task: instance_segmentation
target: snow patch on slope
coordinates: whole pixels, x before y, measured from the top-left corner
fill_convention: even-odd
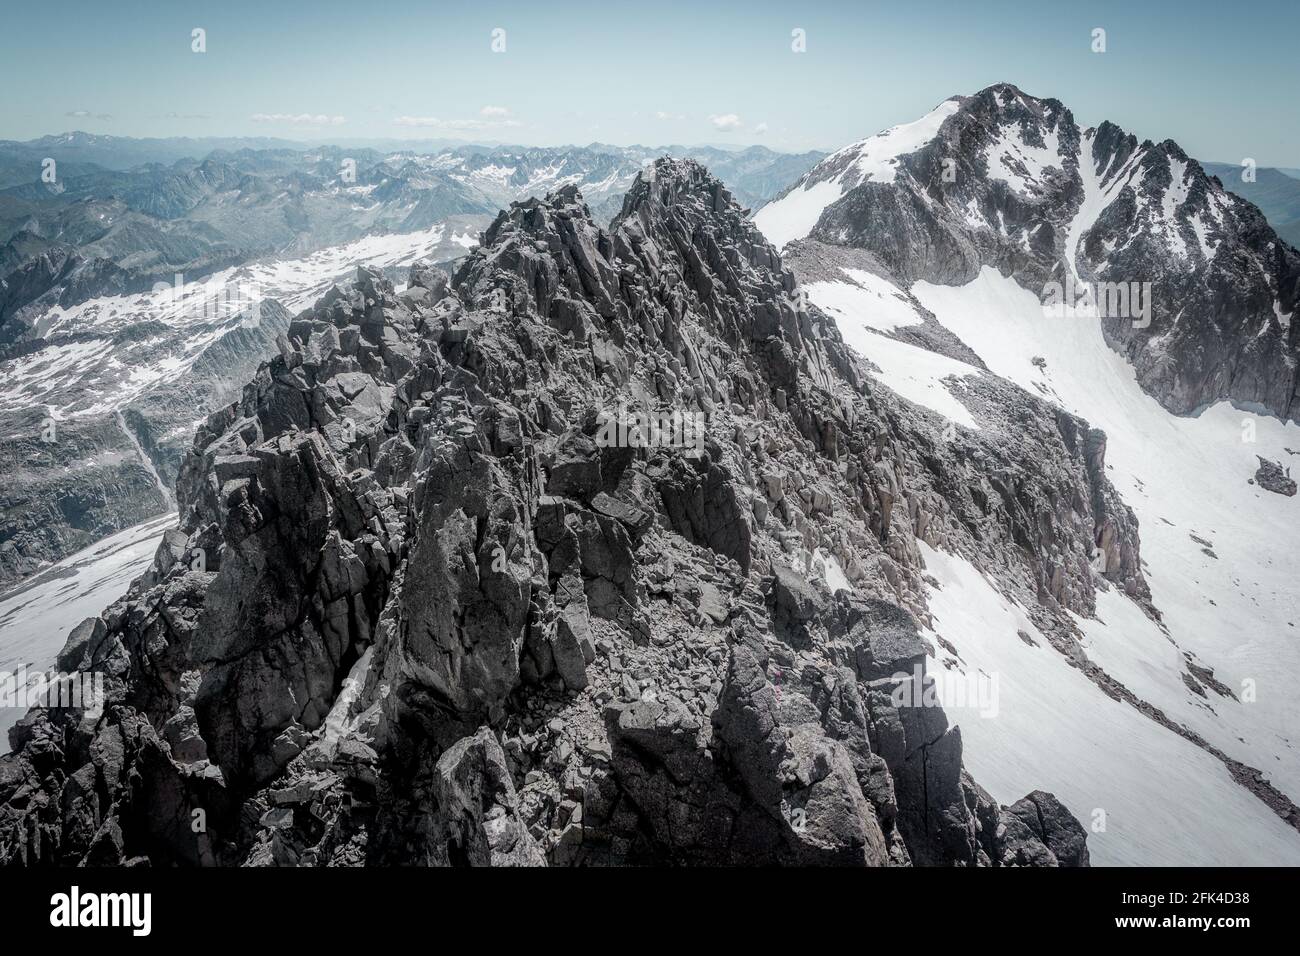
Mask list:
[[[958,650],[966,670],[996,681],[996,707],[988,717],[971,708],[952,708],[948,718],[962,729],[964,763],[974,778],[1004,805],[1037,788],[1052,791],[1089,830],[1088,847],[1095,865],[1227,865],[1300,864],[1300,837],[1260,801],[1233,781],[1221,761],[1154,722],[1129,705],[1111,699],[1053,649],[1020,606],[1003,595],[967,560],[935,550],[918,541],[927,569],[939,586],[927,594],[934,629],[926,637],[941,636]],[[1022,641],[1017,631],[1028,633],[1035,645]],[[1104,831],[1092,827],[1104,812]]]
[[[769,242],[781,250],[791,240],[807,237],[825,209],[842,196],[845,190],[838,180],[830,180],[796,187],[782,198],[766,205],[754,215],[753,221]]]
[[[149,568],[161,534],[177,522],[174,513],[155,518],[111,536],[47,568],[15,590],[0,597],[0,673],[14,673],[26,665],[32,673],[51,669],[71,630],[83,620],[96,615],[126,591],[130,581]],[[0,754],[8,752],[8,729],[24,716],[26,708],[0,707]]]
[[[859,274],[868,278],[861,287],[835,282],[815,282],[804,287],[811,301],[834,317],[846,344],[874,365],[873,377],[910,401],[928,408],[967,428],[977,429],[978,425],[967,408],[954,396],[945,383],[946,378],[982,374],[980,370],[968,364],[877,333],[921,321],[913,307],[900,297],[903,293],[887,281],[860,270],[845,270],[857,278]]]
[[[914,152],[934,139],[945,120],[958,111],[960,105],[957,100],[947,100],[929,113],[915,121],[891,127],[865,140],[847,147],[828,157],[827,163],[846,153],[856,154],[852,169],[857,173],[859,182],[868,180],[884,183],[894,182],[898,157]]]
[[[1099,171],[1093,153],[1095,130],[1090,129],[1081,138],[1077,168],[1082,182],[1083,197],[1067,231],[1065,250],[1068,263],[1078,281],[1085,278],[1078,265],[1081,241],[1108,206],[1116,199],[1137,168],[1144,153],[1137,150],[1119,170],[1111,170],[1116,156],[1112,157],[1106,169]]]
[[[988,178],[1004,181],[1014,190],[1021,193],[1034,192],[1043,186],[1045,174],[1049,168],[1061,168],[1062,164],[1060,153],[1059,136],[1056,130],[1048,130],[1043,133],[1044,145],[1038,145],[1025,142],[1023,132],[1019,125],[1000,128],[998,139],[991,143],[984,155]]]
[[[402,267],[433,256],[444,243],[445,224],[421,232],[370,236],[298,259],[270,260],[234,267],[180,286],[168,285],[146,293],[98,297],[67,308],[56,307],[40,319],[43,336],[96,334],[93,339],[54,344],[1,364],[0,410],[22,410],[41,405],[52,406],[60,419],[96,415],[119,410],[160,383],[182,377],[217,340],[246,323],[257,300],[276,299],[292,314],[314,303],[331,284],[352,274],[357,266]],[[144,338],[112,338],[113,333],[154,321],[162,331]],[[466,241],[453,237],[451,241],[468,248]]]
[[[923,319],[903,292],[887,280],[861,269],[841,268],[850,281],[821,281],[809,283],[802,286],[813,302],[839,320],[842,316],[848,322],[860,322],[877,331],[891,332],[900,327],[920,324]]]
[[[853,588],[848,579],[838,559],[830,552],[822,548],[816,548],[812,554],[812,564],[813,572],[822,578],[832,593],[842,590],[852,592]]]

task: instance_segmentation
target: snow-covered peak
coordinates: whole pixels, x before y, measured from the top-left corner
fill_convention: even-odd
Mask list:
[[[823,160],[776,200],[766,206],[755,215],[754,222],[767,239],[779,248],[791,240],[807,237],[826,207],[863,182],[891,183],[895,180],[900,157],[914,152],[933,140],[946,120],[957,112],[962,104],[956,97],[945,101],[918,120],[888,128],[875,135],[840,149]]]
[[[1009,84],[999,84],[967,97],[952,98],[923,118],[833,153],[754,219],[759,228],[778,247],[798,238],[866,250],[901,282],[967,283],[989,265],[1041,297],[1106,304],[1091,313],[1106,323],[1111,341],[1129,356],[1144,384],[1171,410],[1184,414],[1223,397],[1260,405],[1290,418],[1300,414],[1295,385],[1298,345],[1281,316],[1294,314],[1300,293],[1300,255],[1279,242],[1257,208],[1231,193],[1173,141],[1141,141],[1108,121],[1084,130],[1061,101],[1029,95]]]

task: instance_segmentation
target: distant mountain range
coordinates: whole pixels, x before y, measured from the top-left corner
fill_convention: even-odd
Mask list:
[[[360,146],[390,152],[435,152],[442,149],[473,145],[464,141],[444,139],[409,141],[393,140],[356,143],[321,140],[292,140],[273,137],[200,137],[133,138],[73,131],[25,141],[0,140],[0,187],[33,181],[30,172],[31,162],[39,164],[46,157],[53,158],[61,165],[92,167],[121,171],[148,164],[169,165],[184,159],[202,160],[214,152],[250,150],[276,150],[305,152],[323,145]]]
[[[181,271],[192,279],[264,256],[299,256],[375,234],[411,233],[448,223],[447,237],[476,232],[511,201],[573,183],[584,192],[597,219],[608,221],[618,210],[623,191],[643,166],[664,153],[694,158],[717,171],[742,203],[756,209],[822,157],[817,152],[790,156],[759,147],[734,152],[710,147],[486,147],[466,145],[432,151],[387,152],[331,146],[310,147],[273,140],[138,140],[74,133],[22,143],[0,143],[0,345],[29,336],[38,316],[55,303],[66,308],[95,295],[141,292]],[[465,248],[449,245],[434,255],[449,260],[465,253]],[[54,163],[45,182],[46,159]]]

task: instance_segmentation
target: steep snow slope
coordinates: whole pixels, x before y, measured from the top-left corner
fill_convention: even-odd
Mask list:
[[[1300,643],[1296,629],[1300,588],[1293,548],[1298,502],[1249,484],[1261,456],[1288,464],[1300,443],[1300,427],[1220,403],[1196,417],[1172,416],[1140,388],[1130,366],[1104,342],[1096,317],[1047,318],[1034,296],[987,267],[968,287],[951,287],[917,283],[912,290],[921,303],[977,353],[992,371],[1081,415],[1107,432],[1109,476],[1140,519],[1147,578],[1168,633],[1113,591],[1098,598],[1098,621],[1080,621],[1088,655],[1128,688],[1233,757],[1260,769],[1293,800],[1300,798],[1299,704],[1293,691],[1300,676]],[[1203,686],[1204,698],[1185,683],[1189,653],[1197,665],[1210,668],[1232,697]]]
[[[806,237],[815,225],[826,207],[840,198],[845,191],[844,186],[836,179],[798,184],[783,197],[769,204],[755,214],[754,220],[769,241],[779,249],[792,240]]]
[[[984,717],[973,707],[944,706],[963,733],[964,756],[973,773],[998,801],[1007,802],[1031,778],[1056,795],[1089,829],[1089,847],[1094,865],[1233,865],[1300,864],[1300,835],[1231,778],[1222,762],[1123,703],[1111,700],[1049,645],[1023,610],[1005,597],[968,561],[920,544],[928,568],[938,583],[928,597],[936,634],[956,647],[968,672],[997,678],[996,711]],[[1037,643],[1030,645],[1017,635],[1022,630]]]
[[[0,674],[13,674],[26,665],[30,672],[50,670],[71,629],[87,617],[93,616],[126,591],[129,582],[149,568],[162,532],[177,521],[170,513],[113,535],[55,564],[0,600]],[[26,707],[0,707],[0,753],[9,752],[8,729],[26,713]]]
[[[1080,246],[1086,233],[1095,225],[1099,217],[1130,183],[1139,167],[1144,154],[1142,150],[1135,151],[1126,159],[1111,155],[1105,169],[1098,169],[1098,162],[1093,158],[1097,132],[1091,129],[1083,133],[1077,167],[1084,193],[1078,209],[1070,221],[1064,245],[1065,260],[1076,280],[1081,281],[1086,277],[1079,267],[1081,250]],[[1111,169],[1118,164],[1120,169]]]
[[[1292,799],[1300,798],[1300,753],[1292,731],[1300,724],[1300,707],[1291,691],[1300,676],[1300,649],[1296,627],[1300,586],[1290,546],[1298,502],[1248,484],[1261,456],[1289,462],[1288,446],[1300,451],[1300,427],[1219,404],[1196,418],[1174,417],[1141,389],[1125,360],[1105,344],[1097,317],[1046,318],[1036,297],[987,267],[966,287],[914,284],[915,298],[978,354],[991,371],[1082,416],[1108,433],[1108,475],[1140,518],[1145,572],[1168,633],[1114,588],[1097,595],[1097,619],[1077,618],[1087,655],[1124,686],[1233,757],[1259,769]],[[1300,835],[1231,777],[1222,761],[1124,703],[1114,701],[1056,651],[1019,608],[966,560],[921,546],[937,585],[928,596],[940,659],[947,657],[936,637],[956,648],[960,673],[998,678],[999,702],[996,718],[957,708],[972,771],[1001,801],[1011,799],[1033,780],[1055,793],[1086,823],[1102,808],[1107,829],[1089,835],[1095,862],[1115,864],[1300,864]],[[900,310],[911,307],[875,276],[871,283],[827,281],[807,285],[810,299],[834,316],[846,341],[881,370],[875,376],[904,397],[970,427],[970,414],[947,386],[951,376],[987,374],[974,367],[881,334],[909,324]],[[1205,698],[1188,687],[1189,661],[1206,669],[1241,701],[1196,680]],[[1246,703],[1248,681],[1254,681],[1257,699]]]
[[[861,323],[875,330],[890,332],[900,327],[918,324],[923,320],[899,289],[887,280],[863,269],[842,268],[845,279],[805,283],[803,287],[810,299],[823,309],[836,315],[837,321],[842,315],[854,323]]]
[[[754,220],[777,245],[806,234],[808,241],[867,253],[898,281],[967,285],[988,265],[1040,296],[1069,279],[1101,284],[1106,338],[1134,366],[1139,382],[1169,410],[1184,415],[1224,399],[1251,404],[1300,421],[1295,384],[1300,358],[1290,325],[1300,287],[1300,256],[1277,237],[1257,208],[1232,194],[1174,141],[1142,141],[1109,122],[1084,128],[1058,99],[1033,97],[1005,82],[952,100],[901,135],[881,136],[886,163],[860,163],[861,143],[829,156]],[[829,190],[827,198],[810,195],[813,188]],[[1129,322],[1134,313],[1156,321]]]

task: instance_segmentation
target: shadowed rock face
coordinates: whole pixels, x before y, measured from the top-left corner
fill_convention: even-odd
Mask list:
[[[1140,594],[1136,530],[1100,471],[1104,448],[1080,422],[1025,399],[1021,447],[984,447],[975,436],[941,444],[928,415],[874,390],[824,314],[798,307],[794,280],[718,181],[695,163],[663,160],[633,185],[610,232],[599,229],[573,187],[504,211],[453,279],[417,265],[404,292],[367,270],[296,318],[240,398],[201,426],[176,482],[181,522],[131,592],[75,632],[64,659],[106,675],[104,713],[36,709],[12,731],[15,753],[0,759],[0,863],[304,864],[1087,864],[1084,830],[1049,793],[1001,809],[962,769],[960,731],[922,694],[901,693],[927,666],[919,539],[998,561],[1007,579],[1075,610],[1093,601],[1089,559],[1105,526],[1115,563],[1103,573]],[[707,422],[701,442],[674,441],[671,430],[609,440],[609,422],[627,410],[698,415]],[[855,587],[830,593],[812,554],[831,555]]]
[[[956,97],[957,106],[930,142],[898,158],[891,181],[841,182],[852,187],[824,211],[808,238],[829,244],[867,249],[904,285],[920,280],[952,285],[968,283],[987,265],[1010,277],[1038,296],[1053,282],[1069,297],[1067,282],[1101,286],[1096,296],[1107,341],[1133,364],[1142,385],[1170,411],[1184,415],[1224,399],[1258,405],[1286,419],[1300,416],[1296,371],[1300,365],[1300,333],[1292,319],[1300,303],[1300,252],[1279,238],[1256,207],[1230,191],[1234,185],[1209,174],[1173,141],[1141,141],[1109,122],[1084,130],[1061,101],[1031,97],[1010,84],[998,84],[969,97]],[[836,153],[805,175],[799,186],[843,177],[852,151]],[[1131,300],[1134,286],[1150,314],[1140,316]]]

